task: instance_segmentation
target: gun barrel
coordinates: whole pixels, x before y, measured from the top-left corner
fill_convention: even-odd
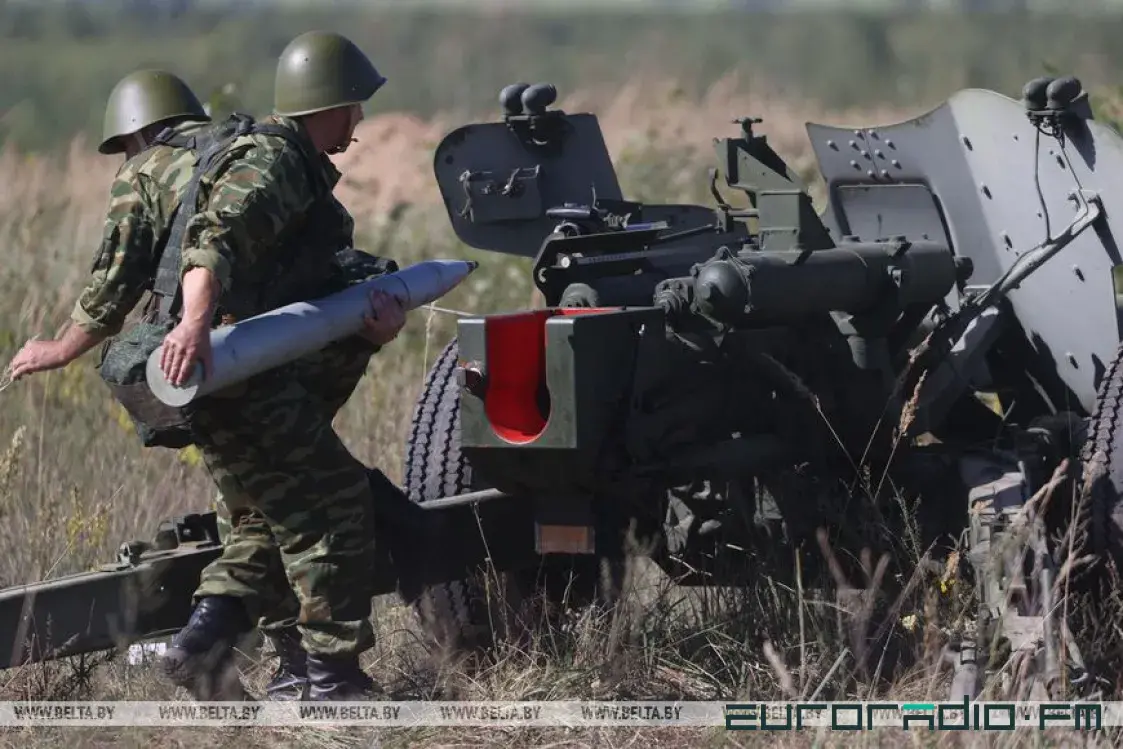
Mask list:
[[[851,243],[802,255],[798,252],[753,252],[710,261],[701,266],[694,282],[695,296],[701,309],[716,318],[732,321],[749,318],[786,319],[832,311],[859,313],[875,307],[891,293],[898,305],[937,301],[949,292],[958,276],[956,258],[947,247],[934,242],[920,241],[898,248],[890,243]]]
[[[202,365],[198,364],[191,378],[182,386],[172,386],[160,369],[162,346],[156,349],[147,361],[146,375],[149,388],[160,401],[174,407],[183,406],[199,398],[301,357],[362,330],[364,316],[370,311],[369,296],[373,290],[380,289],[395,296],[407,311],[429,303],[445,295],[466,278],[479,265],[473,261],[430,259],[317,300],[294,303],[212,331],[210,336],[213,355],[212,375],[204,380]]]

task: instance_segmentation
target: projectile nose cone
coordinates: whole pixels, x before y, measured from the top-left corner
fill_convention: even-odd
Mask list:
[[[464,262],[466,262],[469,268],[469,272],[473,271],[479,267],[479,262],[477,261],[468,260]]]

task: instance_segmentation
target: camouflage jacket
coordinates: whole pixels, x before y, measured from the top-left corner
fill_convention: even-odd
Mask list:
[[[302,126],[293,119],[274,115],[261,119],[262,124],[276,124],[293,130],[306,147],[298,149],[286,139],[259,133],[238,137],[226,148],[220,168],[200,181],[198,210],[187,224],[182,252],[180,275],[197,266],[210,269],[221,285],[219,309],[241,319],[293,301],[315,297],[333,270],[336,251],[352,246],[354,223],[349,213],[331,194],[341,175],[326,155],[318,155]]]
[[[158,256],[175,208],[191,175],[195,158],[191,151],[160,145],[145,150],[125,162],[118,171],[112,184],[102,240],[94,260],[89,281],[73,308],[70,320],[87,332],[104,337],[113,336],[119,332],[127,316],[150,286],[156,270]],[[175,128],[177,132],[187,134],[204,126],[199,123],[182,123]]]

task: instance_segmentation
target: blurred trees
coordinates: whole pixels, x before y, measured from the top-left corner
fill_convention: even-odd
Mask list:
[[[510,82],[549,80],[564,93],[593,85],[612,86],[639,78],[677,81],[687,96],[698,94],[729,72],[761,80],[832,107],[880,103],[933,104],[963,86],[981,86],[1017,95],[1026,80],[1040,74],[1048,61],[1092,84],[1115,81],[1123,64],[1123,15],[1083,16],[1070,11],[1108,0],[1063,0],[1053,14],[1030,13],[1042,0],[886,0],[885,5],[915,11],[928,7],[1005,11],[1000,14],[846,12],[826,10],[803,13],[778,12],[775,0],[727,0],[726,11],[684,14],[643,11],[643,3],[631,3],[632,11],[601,9],[569,14],[504,9],[390,8],[350,3],[313,3],[297,7],[233,0],[226,4],[200,0],[0,0],[0,142],[11,141],[24,148],[46,148],[81,131],[97,133],[106,95],[118,78],[138,67],[159,66],[175,70],[218,108],[239,107],[257,115],[269,111],[275,58],[292,36],[312,28],[341,29],[367,50],[390,81],[369,110],[402,109],[424,115],[447,109],[494,113],[496,92]]]

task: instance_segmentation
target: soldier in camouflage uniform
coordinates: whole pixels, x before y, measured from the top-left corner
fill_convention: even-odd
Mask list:
[[[186,135],[203,127],[210,120],[196,96],[179,77],[161,70],[143,70],[129,74],[118,82],[108,98],[104,121],[104,138],[98,149],[101,154],[125,153],[126,159],[113,180],[101,244],[96,253],[89,282],[73,308],[70,325],[59,340],[27,342],[10,363],[9,371],[14,380],[36,372],[64,367],[122,329],[126,317],[151,283],[159,247],[183,188],[191,174],[194,157],[190,152],[149,143],[167,126]]]
[[[223,493],[232,525],[222,556],[204,570],[190,621],[175,637],[163,659],[168,677],[203,699],[225,696],[223,684],[230,671],[232,647],[269,602],[271,572],[279,562],[300,605],[295,618],[306,660],[309,699],[366,699],[375,685],[361,670],[358,656],[373,645],[369,572],[374,561],[373,498],[365,467],[350,454],[332,427],[332,418],[363,372],[354,370],[333,394],[316,386],[309,373],[317,369],[313,357],[270,370],[192,405],[192,429],[207,465]],[[282,53],[276,73],[274,114],[266,121],[290,129],[301,145],[265,133],[240,136],[228,147],[234,165],[201,183],[199,211],[189,223],[181,263],[182,321],[165,339],[161,369],[172,384],[183,384],[199,360],[210,370],[209,321],[217,314],[242,319],[289,302],[319,295],[339,281],[331,262],[339,248],[351,246],[353,220],[331,193],[340,176],[327,155],[345,150],[362,115],[362,106],[386,81],[354,43],[335,33],[311,32],[295,38]],[[364,336],[344,342],[350,362],[361,363],[396,336],[404,322],[404,312],[394,298],[375,293]]]
[[[210,120],[199,100],[180,78],[161,70],[143,70],[129,74],[117,83],[107,100],[101,154],[125,153],[126,159],[113,180],[103,237],[94,261],[90,280],[73,307],[70,326],[59,340],[30,341],[17,353],[8,368],[13,379],[65,366],[120,331],[126,318],[152,283],[158,254],[168,231],[174,208],[181,198],[197,158],[191,151],[164,144],[151,145],[154,137],[167,126],[178,135],[198,134]],[[299,608],[277,560],[269,587],[274,605],[266,606],[259,625],[281,660],[266,690],[273,699],[299,698],[303,691],[304,673],[303,654],[293,633]],[[340,409],[365,369],[370,351],[343,341],[303,361],[308,382],[318,383],[333,410]],[[345,276],[334,280],[338,287],[385,272],[388,266],[353,250],[343,253]],[[225,541],[228,522],[220,515],[220,538]],[[323,373],[337,373],[338,377],[324,380]]]
[[[261,577],[259,593],[262,597],[258,626],[278,657],[278,664],[265,688],[269,699],[279,701],[298,700],[304,697],[308,688],[306,655],[297,626],[301,606],[288,583],[278,548],[274,549],[265,563],[268,569]],[[301,384],[318,402],[330,422],[350,398],[366,370],[370,357],[381,348],[353,338],[334,343],[296,361]],[[344,249],[336,254],[340,269],[324,293],[332,293],[354,283],[359,283],[399,268],[394,261],[370,256],[352,249]],[[241,495],[239,484],[221,472],[213,475],[220,488],[214,503],[220,539],[225,546],[242,535],[233,535],[231,507],[249,507],[250,499]],[[247,547],[252,554],[258,548],[252,541]]]

